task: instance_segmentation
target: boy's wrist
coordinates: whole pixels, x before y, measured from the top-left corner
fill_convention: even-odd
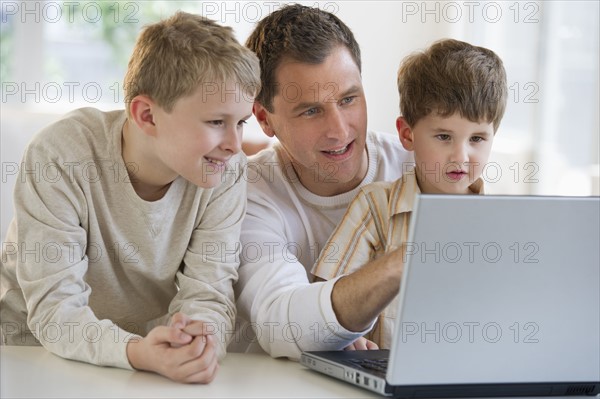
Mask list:
[[[127,358],[131,367],[136,370],[142,370],[144,369],[140,361],[138,351],[140,340],[129,340],[126,345],[126,352]]]

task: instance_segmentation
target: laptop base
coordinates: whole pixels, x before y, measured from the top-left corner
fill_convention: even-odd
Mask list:
[[[465,385],[415,386],[393,387],[393,397],[398,398],[427,398],[442,397],[446,398],[461,397],[488,397],[541,396],[545,397],[552,396],[594,396],[600,393],[600,384],[592,382],[587,383],[577,382],[572,383],[535,383],[503,384],[473,384]]]
[[[385,379],[385,372],[365,369],[357,364],[356,359],[376,360],[389,357],[389,350],[365,350],[361,351],[326,351],[304,352],[301,357],[300,362],[307,367],[319,372],[344,381],[384,396],[398,398],[444,398],[467,397],[492,397],[539,396],[543,397],[556,396],[594,396],[600,394],[600,383],[596,382],[525,383],[487,384],[461,384],[417,385],[393,386],[388,384]]]

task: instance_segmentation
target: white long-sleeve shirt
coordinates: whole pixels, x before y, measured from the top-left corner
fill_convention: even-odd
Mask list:
[[[121,153],[122,128],[126,120],[125,111],[103,112],[88,108],[75,111],[38,133],[26,149],[14,193],[15,215],[2,249],[0,305],[0,319],[4,345],[40,344],[59,356],[100,365],[130,368],[126,353],[126,344],[132,337],[143,336],[160,320],[164,321],[178,310],[194,319],[213,323],[216,332],[232,330],[235,318],[233,284],[237,279],[239,234],[246,204],[246,182],[242,174],[245,155],[232,158],[239,172],[224,173],[221,186],[210,189],[200,188],[180,177],[173,182],[162,199],[152,202],[143,201],[133,190]],[[223,357],[226,347],[225,334],[219,334],[219,355]]]
[[[333,230],[342,218],[349,204],[362,186],[377,181],[395,181],[413,162],[412,155],[402,148],[396,135],[368,132],[367,137],[368,171],[360,185],[350,192],[330,197],[322,197],[309,192],[295,176],[285,153],[278,144],[248,159],[248,206],[241,233],[242,248],[238,282],[235,286],[238,310],[237,328],[228,350],[247,352],[260,351],[260,347],[274,357],[299,358],[301,351],[316,350],[335,350],[343,348],[365,333],[348,331],[339,324],[331,305],[331,292],[337,279],[325,282],[310,283],[310,271]]]

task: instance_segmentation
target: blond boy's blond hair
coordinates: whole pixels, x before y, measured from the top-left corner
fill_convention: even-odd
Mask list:
[[[232,81],[253,98],[260,90],[260,74],[259,61],[253,52],[238,43],[231,28],[222,26],[202,16],[178,11],[173,17],[145,27],[137,39],[124,80],[125,100],[128,114],[132,99],[139,95],[147,95],[168,112],[172,111],[174,104],[178,99],[192,94],[202,84],[221,84]]]

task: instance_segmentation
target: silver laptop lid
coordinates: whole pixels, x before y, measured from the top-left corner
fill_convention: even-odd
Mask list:
[[[392,385],[555,382],[597,381],[600,374],[600,198],[421,195],[411,219],[411,228],[403,279],[399,296],[399,310],[387,379]]]

